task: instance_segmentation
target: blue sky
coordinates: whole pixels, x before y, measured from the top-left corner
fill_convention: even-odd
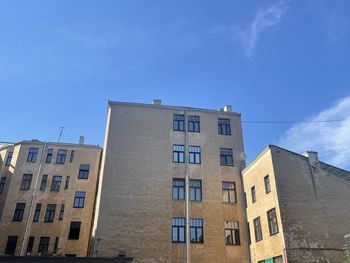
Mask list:
[[[350,2],[345,0],[293,1],[183,1],[147,0],[123,1],[119,0],[103,1],[27,1],[1,0],[0,5],[0,97],[3,121],[0,127],[0,141],[15,141],[34,138],[52,141],[57,139],[60,126],[64,126],[63,141],[75,142],[80,135],[85,135],[87,143],[103,145],[108,100],[150,103],[153,98],[161,98],[164,104],[218,109],[226,104],[231,104],[234,110],[242,113],[243,120],[308,120],[350,118]],[[322,159],[345,168],[350,168],[349,158],[350,152],[350,121],[345,122],[300,124],[243,124],[246,151],[250,160],[254,157],[268,144],[278,144],[299,152],[318,150]]]

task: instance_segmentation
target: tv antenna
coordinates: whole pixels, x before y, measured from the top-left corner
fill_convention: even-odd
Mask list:
[[[60,142],[63,132],[64,128],[62,125],[60,128],[60,131],[58,139],[58,144]]]

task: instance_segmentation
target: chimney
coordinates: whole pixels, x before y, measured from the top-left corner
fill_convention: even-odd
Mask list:
[[[224,111],[227,112],[232,112],[232,106],[230,105],[225,105],[224,107]]]
[[[303,155],[307,157],[308,157],[308,161],[310,165],[314,166],[318,164],[319,160],[318,157],[318,153],[314,151],[306,151]]]
[[[161,100],[159,99],[153,99],[153,105],[161,105]]]
[[[84,144],[84,136],[80,136],[79,139],[79,144],[82,145]]]

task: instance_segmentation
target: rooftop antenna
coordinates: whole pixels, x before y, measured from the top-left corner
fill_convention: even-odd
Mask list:
[[[60,142],[61,138],[64,128],[65,127],[61,126],[59,135],[58,140],[58,144]]]

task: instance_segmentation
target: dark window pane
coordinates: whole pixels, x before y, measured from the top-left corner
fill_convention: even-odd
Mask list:
[[[61,150],[58,150],[56,161],[56,164],[64,164],[66,159],[67,151],[68,150],[64,150],[60,149]]]
[[[20,188],[22,190],[29,190],[31,185],[32,178],[32,174],[24,174],[22,180]]]
[[[264,177],[265,192],[266,193],[272,192],[271,191],[271,189],[269,177],[268,175]]]
[[[219,118],[218,121],[218,133],[221,135],[231,135],[230,120],[231,119],[223,119]]]
[[[28,162],[34,163],[36,162],[39,150],[38,148],[30,147],[28,154],[27,161]]]
[[[34,236],[30,236],[28,240],[28,242],[26,254],[27,256],[31,256],[32,254],[34,242]]]
[[[51,223],[54,221],[56,206],[56,204],[48,204],[47,207],[45,215],[44,222]]]
[[[22,221],[26,203],[17,203],[15,209],[14,215],[13,217],[13,221]]]
[[[33,222],[38,222],[40,217],[41,207],[42,206],[41,203],[37,203],[39,204],[36,204],[36,206],[33,218]]]
[[[54,149],[48,149],[46,159],[46,163],[51,163],[52,162],[53,150]]]
[[[8,236],[7,242],[5,250],[5,255],[9,255],[14,256],[15,254],[17,243],[18,236]]]
[[[185,241],[185,218],[173,218],[172,221],[172,242],[177,243],[184,243]]]
[[[40,240],[38,248],[38,255],[46,255],[48,254],[48,250],[49,246],[50,237],[41,237]]]
[[[260,217],[257,217],[257,218],[253,220],[254,228],[255,237],[255,241],[257,242],[263,239],[262,232]]]
[[[200,130],[200,117],[198,116],[188,116],[188,131],[191,132],[198,132],[199,134]]]
[[[86,192],[75,192],[75,195],[73,207],[76,208],[84,208],[84,205]]]
[[[78,240],[80,235],[80,231],[81,223],[82,222],[75,221],[71,222],[69,233],[68,239],[73,240]]]
[[[5,166],[10,166],[13,154],[13,152],[9,152],[5,163]]]
[[[223,166],[233,166],[233,156],[232,149],[224,148],[220,148],[220,165]]]
[[[43,175],[42,178],[40,187],[40,191],[45,191],[48,177],[48,175]]]
[[[51,187],[50,191],[59,192],[60,190],[61,183],[62,179],[62,176],[53,176]]]
[[[173,162],[180,163],[184,163],[184,159],[185,149],[184,145],[173,145]]]
[[[183,115],[174,114],[173,117],[173,130],[176,131],[184,131],[185,124],[184,126],[185,119],[185,116]]]
[[[82,164],[81,163],[79,172],[78,177],[78,179],[88,179],[89,175],[89,173],[90,165],[88,164]]]
[[[5,186],[6,181],[6,177],[1,177],[0,182],[0,194],[2,194]]]
[[[267,216],[269,225],[269,229],[270,235],[273,235],[278,233],[279,232],[278,227],[276,212],[276,210],[274,209],[272,209],[267,212]]]
[[[71,164],[73,161],[75,152],[76,151],[72,150],[70,156],[70,160],[69,160]]]

